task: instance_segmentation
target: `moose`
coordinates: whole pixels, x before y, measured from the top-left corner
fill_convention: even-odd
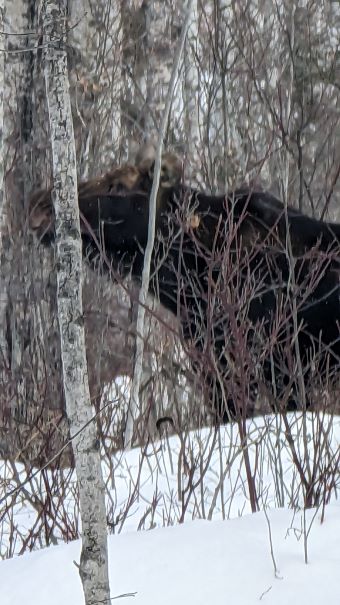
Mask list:
[[[308,384],[331,385],[336,381],[340,360],[340,303],[339,264],[340,224],[323,222],[305,215],[284,204],[268,192],[245,187],[225,195],[212,196],[191,188],[182,182],[181,161],[172,154],[165,154],[162,161],[161,178],[157,201],[156,236],[151,269],[150,291],[162,304],[179,318],[184,342],[194,355],[193,364],[203,377],[210,400],[209,404],[223,420],[248,415],[249,404],[261,383],[270,395],[273,407],[281,411],[309,405]],[[148,234],[149,200],[153,175],[153,158],[135,165],[119,167],[101,177],[79,184],[78,197],[84,250],[93,250],[87,257],[92,264],[104,249],[106,266],[125,277],[129,272],[137,282],[141,277]],[[30,197],[29,224],[42,243],[50,246],[54,239],[53,207],[50,189],[37,191]]]

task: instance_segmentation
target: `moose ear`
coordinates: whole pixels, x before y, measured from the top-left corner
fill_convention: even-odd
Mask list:
[[[170,152],[165,152],[162,157],[160,179],[160,184],[162,188],[166,189],[174,187],[179,184],[182,178],[182,174],[183,170],[182,161],[178,156]],[[152,146],[148,146],[141,150],[140,151],[136,158],[136,164],[138,169],[143,176],[147,176],[151,183],[153,179],[155,162],[155,148]]]
[[[28,219],[30,231],[37,232],[50,228],[53,221],[53,207],[51,193],[51,188],[45,190],[43,189],[39,190],[32,194],[29,200]]]
[[[137,167],[141,174],[151,176],[152,180],[153,169],[155,160],[156,151],[155,153],[155,146],[150,142],[142,146],[137,153],[135,163]]]
[[[161,168],[161,175],[160,179],[162,188],[169,189],[175,187],[181,182],[183,171],[183,167],[182,160],[176,155],[169,152],[165,152],[162,157]]]

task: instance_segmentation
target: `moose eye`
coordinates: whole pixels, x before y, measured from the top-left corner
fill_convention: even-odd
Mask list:
[[[126,190],[125,189],[124,185],[120,182],[117,182],[115,186],[111,186],[110,188],[111,192],[112,190],[117,193],[122,193]]]

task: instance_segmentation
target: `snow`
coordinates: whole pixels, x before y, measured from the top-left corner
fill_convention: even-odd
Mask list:
[[[275,510],[268,513],[271,530],[274,556],[279,571],[275,574],[271,553],[268,525],[263,512],[227,521],[195,521],[181,525],[144,532],[127,533],[109,537],[111,595],[115,596],[135,592],[135,597],[126,597],[123,602],[133,602],[142,605],[189,605],[219,605],[225,603],[248,605],[262,601],[270,605],[285,605],[290,602],[297,602],[301,605],[339,604],[338,572],[340,564],[340,510],[336,507],[328,507],[325,522],[321,525],[318,516],[314,518],[308,540],[309,564],[304,563],[303,536],[301,532],[301,515],[295,515],[289,510]],[[1,605],[8,605],[63,605],[68,604],[79,605],[83,602],[80,581],[74,561],[79,560],[80,541],[66,545],[51,547],[0,563]],[[308,524],[313,516],[314,511],[308,511]]]
[[[162,440],[143,450],[139,449],[117,454],[112,460],[112,468],[103,467],[110,482],[109,516],[114,522],[115,535],[109,535],[111,596],[129,595],[117,600],[152,605],[220,604],[229,602],[245,605],[260,602],[278,605],[292,601],[304,605],[339,603],[338,573],[340,562],[340,507],[337,502],[335,488],[329,505],[305,511],[301,510],[303,492],[285,435],[284,428],[277,417],[269,416],[248,422],[249,454],[261,511],[251,515],[243,453],[237,428],[231,425],[216,431],[205,429]],[[1,605],[41,605],[82,604],[83,599],[78,570],[74,562],[79,561],[80,541],[42,549],[0,562]],[[312,470],[315,462],[320,473],[333,460],[338,460],[340,433],[340,418],[323,416],[321,426],[317,415],[291,416],[289,420],[297,455],[305,469],[307,457]],[[23,498],[16,505],[11,529],[16,528],[16,554],[33,526],[37,528],[37,511]],[[76,507],[72,497],[74,476],[65,497],[65,507],[72,523],[76,518]],[[2,519],[0,548],[4,553],[9,543],[10,526]],[[63,510],[56,494],[55,514],[62,518]],[[323,461],[320,465],[318,444],[323,439]],[[38,475],[33,485],[40,485]],[[4,480],[4,464],[0,472]],[[53,534],[61,543],[61,535]]]

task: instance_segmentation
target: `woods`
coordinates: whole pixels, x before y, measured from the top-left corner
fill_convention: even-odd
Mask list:
[[[131,484],[129,505],[122,511],[110,492],[115,477],[113,457],[126,447],[142,446],[142,465],[151,446],[156,450],[174,433],[181,441],[178,476],[188,478],[178,489],[182,522],[191,496],[198,490],[209,458],[208,448],[197,457],[190,445],[190,431],[208,426],[215,441],[221,419],[236,420],[252,511],[261,508],[261,492],[249,450],[253,444],[246,420],[274,410],[298,478],[304,507],[325,503],[337,486],[335,457],[328,447],[329,429],[320,430],[320,418],[338,413],[338,230],[340,186],[339,115],[339,52],[340,10],[337,2],[213,1],[142,0],[80,1],[65,3],[66,17],[62,28],[58,15],[63,3],[45,3],[54,9],[48,16],[33,0],[4,2],[0,72],[4,82],[0,99],[1,262],[0,267],[0,452],[5,461],[3,485],[11,484],[10,497],[0,501],[2,520],[20,502],[22,482],[37,516],[37,526],[19,539],[23,552],[34,545],[44,526],[44,544],[79,536],[78,510],[67,513],[67,493],[73,489],[72,468],[76,468],[78,480],[89,485],[89,504],[97,507],[98,535],[105,543],[106,519],[113,532],[124,523],[139,488],[137,479]],[[311,440],[329,453],[326,462],[296,447],[290,409],[316,414]],[[148,240],[149,203],[161,208]],[[240,212],[233,191],[247,191]],[[280,506],[287,497],[278,478],[277,500]],[[300,431],[307,445],[307,430],[303,420]],[[175,165],[175,177],[161,155]],[[103,571],[103,592],[107,592],[108,577]],[[20,477],[15,470],[15,461],[23,464]],[[86,412],[80,413],[79,400],[84,400]],[[39,468],[40,486],[32,479]],[[93,474],[81,476],[87,464]],[[56,509],[64,512],[57,523]],[[289,502],[300,500],[294,492]],[[68,350],[65,337],[72,339]]]

